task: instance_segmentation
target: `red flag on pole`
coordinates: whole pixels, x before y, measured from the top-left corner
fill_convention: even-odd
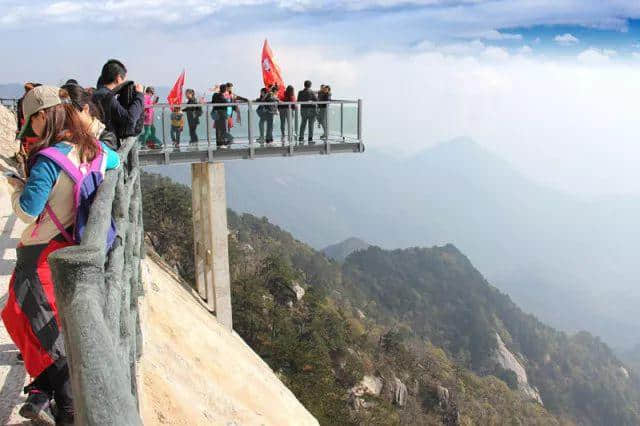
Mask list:
[[[183,89],[185,78],[185,70],[183,70],[176,81],[174,85],[167,98],[169,104],[171,105],[178,104],[182,104],[182,99]]]
[[[261,64],[264,84],[267,87],[277,84],[279,88],[278,95],[279,99],[283,97],[285,90],[284,84],[279,66],[275,63],[272,52],[266,39],[265,40],[263,47]]]

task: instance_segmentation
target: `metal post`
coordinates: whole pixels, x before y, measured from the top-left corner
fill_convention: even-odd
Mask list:
[[[329,133],[330,133],[329,128],[329,117],[330,109],[329,111],[330,104],[329,103],[325,104],[324,124],[325,148],[325,150],[326,154],[330,154],[331,151]]]
[[[299,109],[298,104],[297,102],[294,106],[295,118],[294,126],[297,137],[298,141],[300,139],[300,135],[297,134],[298,133],[300,128],[299,121]]]
[[[162,106],[162,138],[163,148],[166,149],[166,144],[165,117],[165,108],[166,107]]]
[[[289,155],[293,155],[294,149],[294,145],[292,127],[292,114],[293,116],[292,111],[291,109],[292,105],[288,105],[287,108],[287,129],[288,133],[289,149]]]
[[[357,135],[359,146],[359,151],[363,153],[364,149],[362,142],[362,99],[358,99],[357,104]]]
[[[205,116],[206,122],[206,130],[207,144],[209,150],[211,144],[210,131],[211,126],[210,123],[210,119],[209,106],[207,103],[205,106],[206,118]]]
[[[344,132],[344,102],[341,101],[340,104],[340,136],[343,143],[345,141]]]
[[[249,99],[248,103],[247,122],[248,129],[249,149],[249,158],[253,158],[255,154],[255,150],[253,136],[253,103]]]

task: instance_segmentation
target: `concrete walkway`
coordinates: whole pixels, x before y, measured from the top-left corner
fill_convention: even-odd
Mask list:
[[[32,423],[19,416],[18,410],[26,398],[22,393],[22,389],[30,380],[24,369],[23,364],[17,360],[18,351],[8,335],[4,326],[0,320],[0,425],[27,425]],[[16,256],[15,248],[25,226],[12,212],[9,187],[4,177],[0,177],[0,309],[5,306],[10,278],[15,266]],[[0,106],[0,173],[14,171],[15,164],[11,158],[18,149],[18,143],[14,140],[15,132],[15,117],[4,108]]]
[[[17,358],[18,351],[7,333],[4,325],[0,320],[0,425],[26,425],[31,423],[18,415],[18,410],[25,398],[21,389],[31,380],[26,373],[23,365]],[[8,287],[11,275],[15,266],[16,256],[15,248],[18,243],[22,230],[26,226],[13,215],[5,178],[0,178],[0,228],[1,232],[0,243],[0,307],[4,307],[7,297]],[[0,171],[6,171],[6,163],[0,159]]]

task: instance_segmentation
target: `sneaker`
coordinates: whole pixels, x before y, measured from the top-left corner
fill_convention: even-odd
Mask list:
[[[30,420],[44,422],[42,423],[54,424],[55,421],[49,410],[51,404],[49,396],[45,393],[37,390],[31,390],[25,402],[19,410],[19,414],[23,417]]]

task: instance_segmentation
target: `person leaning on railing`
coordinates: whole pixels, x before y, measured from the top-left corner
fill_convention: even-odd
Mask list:
[[[75,179],[86,174],[86,168],[103,174],[106,170],[119,167],[120,157],[103,143],[98,143],[96,134],[92,133],[94,119],[86,108],[75,105],[67,92],[55,87],[41,86],[29,91],[23,101],[25,120],[19,136],[33,135],[39,139],[29,153],[26,181],[15,176],[7,179],[14,190],[11,198],[14,212],[19,219],[29,224],[22,235],[17,250],[17,262],[9,286],[8,298],[1,314],[5,328],[22,355],[25,368],[34,380],[24,389],[28,396],[19,413],[27,419],[51,421],[49,409],[51,399],[56,400],[56,425],[72,425],[74,419],[73,398],[63,336],[59,327],[60,321],[56,304],[54,286],[48,261],[49,255],[60,249],[78,243],[74,238],[79,208],[75,200],[76,188]],[[93,192],[84,186],[84,194],[90,197],[97,188],[94,184]]]
[[[127,74],[127,70],[123,63],[115,59],[111,59],[103,66],[96,91],[93,94],[93,102],[100,107],[103,115],[103,121],[109,131],[113,132],[120,138],[130,136],[135,134],[135,128],[143,112],[144,104],[143,87],[139,84],[135,84],[135,95],[131,104],[126,107],[122,106],[116,97],[116,92],[120,85],[125,82]]]
[[[231,141],[231,136],[228,132],[228,120],[230,113],[228,110],[232,108],[221,104],[230,103],[230,98],[226,97],[227,89],[225,83],[219,86],[218,91],[213,94],[212,99],[212,103],[217,105],[212,108],[212,117],[214,121],[216,137],[216,144],[218,148],[229,148]]]

